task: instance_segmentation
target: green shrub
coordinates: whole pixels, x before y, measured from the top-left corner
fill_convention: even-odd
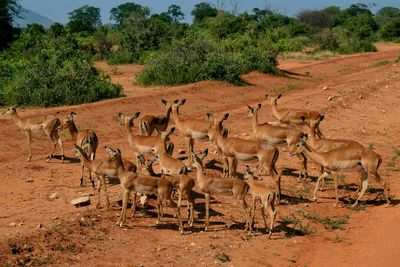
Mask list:
[[[111,65],[120,64],[126,64],[133,63],[134,61],[133,54],[130,52],[122,49],[118,49],[117,51],[107,56],[107,63]]]
[[[153,55],[149,60],[143,71],[137,77],[137,82],[144,85],[176,85],[201,81],[204,80],[215,80],[226,81],[237,85],[244,84],[239,76],[252,70],[258,70],[262,72],[273,73],[277,64],[276,55],[263,51],[259,48],[247,48],[242,51],[234,51],[224,50],[221,46],[206,38],[202,37],[192,37],[175,44],[170,49],[164,50]]]
[[[36,49],[33,55],[30,51],[28,59],[23,50],[20,55],[14,50],[14,55],[6,54],[0,57],[0,79],[1,83],[0,92],[0,105],[4,106],[17,103],[27,106],[46,106],[67,105],[98,101],[98,100],[120,96],[121,92],[121,87],[110,83],[109,77],[99,72],[92,64],[90,57],[79,49],[75,38],[70,36],[53,38],[47,37],[40,43],[41,49]],[[14,45],[18,47],[18,43]]]

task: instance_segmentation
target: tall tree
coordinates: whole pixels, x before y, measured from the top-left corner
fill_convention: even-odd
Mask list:
[[[69,17],[70,21],[68,24],[69,27],[72,32],[94,32],[96,28],[97,27],[101,25],[101,21],[100,8],[92,7],[94,6],[85,5],[69,13]]]
[[[167,12],[174,22],[177,22],[184,19],[184,13],[182,11],[180,6],[173,4],[174,5],[170,5]]]
[[[132,2],[127,2],[111,9],[110,12],[110,19],[115,21],[121,26],[122,26],[125,19],[133,16],[134,17],[143,17],[143,18],[147,17],[150,13],[150,12],[149,8]]]
[[[13,28],[12,24],[14,16],[18,15],[20,6],[19,7],[18,0],[1,0],[0,3],[0,50],[1,50],[7,47],[12,40],[13,38]]]
[[[203,22],[205,18],[210,17],[216,17],[218,14],[218,10],[209,4],[205,2],[201,2],[203,3],[196,4],[194,8],[191,13],[191,14],[194,18],[194,23],[199,23]]]

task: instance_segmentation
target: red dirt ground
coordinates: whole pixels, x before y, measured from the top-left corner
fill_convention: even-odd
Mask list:
[[[339,192],[342,207],[333,208],[334,194],[332,183],[319,193],[318,203],[309,202],[316,179],[298,182],[295,175],[283,176],[283,203],[279,206],[276,227],[271,240],[261,230],[251,237],[242,232],[244,217],[239,207],[227,196],[216,196],[211,205],[211,226],[208,232],[201,231],[204,218],[204,201],[200,194],[196,201],[196,222],[193,229],[187,228],[183,236],[178,233],[175,219],[169,215],[156,227],[153,209],[147,216],[140,212],[127,220],[128,227],[121,229],[115,225],[121,209],[116,201],[122,197],[119,185],[108,187],[112,208],[108,212],[103,208],[96,210],[93,204],[86,207],[76,208],[69,203],[71,199],[87,193],[92,194],[92,203],[97,201],[97,193],[85,179],[85,187],[79,187],[80,168],[78,163],[67,162],[62,164],[56,159],[49,163],[44,159],[52,146],[42,133],[35,136],[32,147],[34,160],[27,164],[27,144],[24,136],[10,118],[0,118],[0,173],[3,180],[0,191],[0,265],[91,265],[178,266],[186,265],[273,266],[398,266],[400,259],[400,214],[398,195],[400,188],[398,176],[400,155],[399,149],[400,79],[400,63],[394,60],[400,56],[400,46],[396,44],[378,44],[379,52],[338,57],[323,61],[282,61],[279,67],[296,75],[275,77],[254,72],[243,77],[250,85],[238,87],[219,82],[205,82],[175,87],[144,88],[132,84],[135,75],[142,67],[127,65],[111,67],[99,62],[99,67],[110,73],[113,81],[123,85],[126,97],[89,104],[48,109],[32,109],[20,110],[20,116],[54,114],[64,117],[72,111],[77,112],[76,122],[79,128],[91,127],[97,131],[100,142],[98,158],[105,157],[104,145],[118,146],[129,158],[134,156],[129,150],[124,130],[117,121],[117,112],[152,114],[161,114],[163,110],[160,100],[187,99],[187,104],[181,108],[181,114],[202,119],[209,110],[220,114],[228,112],[232,115],[225,123],[232,136],[252,137],[251,121],[243,118],[247,115],[246,105],[263,104],[260,114],[260,121],[273,121],[270,106],[264,94],[285,93],[279,103],[286,107],[307,108],[321,111],[326,117],[320,128],[329,137],[353,139],[381,154],[384,160],[379,173],[389,182],[394,201],[390,208],[385,207],[380,186],[370,179],[370,187],[358,209],[349,209],[349,202],[354,200],[357,174],[346,174]],[[277,164],[279,169],[288,168],[296,169],[298,165],[296,160],[282,152]],[[66,132],[64,137],[67,157],[75,154],[71,138]],[[178,132],[172,138],[178,150],[186,147]],[[209,142],[195,143],[196,152],[210,146]],[[318,175],[318,167],[310,163],[309,174]],[[50,200],[49,196],[56,192],[59,199]],[[243,173],[244,165],[239,163],[238,171]],[[219,174],[216,170],[206,169],[207,173]],[[271,184],[270,177],[264,177],[266,183]],[[172,209],[166,208],[167,214],[172,214]],[[256,219],[261,228],[259,213]],[[207,161],[213,159],[215,155],[209,155]]]

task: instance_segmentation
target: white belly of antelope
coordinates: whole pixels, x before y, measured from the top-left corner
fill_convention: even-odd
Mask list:
[[[152,153],[153,151],[153,147],[145,146],[139,146],[137,147],[140,152],[145,153]]]
[[[192,138],[195,139],[199,140],[204,139],[208,139],[208,135],[205,133],[193,131],[191,134]]]
[[[243,161],[247,161],[256,160],[257,159],[256,155],[252,154],[240,153],[236,152],[235,155],[235,157],[239,160]]]

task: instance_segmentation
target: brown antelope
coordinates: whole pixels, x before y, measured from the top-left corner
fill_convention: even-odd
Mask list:
[[[110,153],[110,157],[106,161],[114,164],[117,166],[117,173],[120,180],[123,191],[123,202],[121,214],[117,223],[121,228],[124,224],[126,219],[126,212],[130,194],[133,191],[135,200],[133,207],[135,206],[136,200],[136,192],[147,194],[152,194],[157,195],[157,202],[158,218],[156,223],[158,224],[163,216],[162,203],[164,199],[169,206],[176,209],[176,215],[178,219],[179,229],[180,233],[182,234],[184,230],[181,220],[179,207],[171,198],[173,186],[168,180],[162,177],[160,178],[148,176],[130,172],[125,169],[121,156],[121,153],[119,149],[114,150],[110,148],[106,149]]]
[[[196,119],[190,118],[182,119],[179,114],[179,107],[186,103],[186,99],[180,100],[175,100],[172,106],[172,115],[175,125],[175,126],[186,139],[187,143],[187,155],[190,163],[194,144],[194,140],[209,140],[209,130],[212,124],[212,122],[205,120]],[[224,129],[220,128],[220,132]]]
[[[68,129],[69,132],[75,142],[75,144],[81,147],[84,151],[89,159],[94,160],[95,158],[96,152],[98,145],[98,138],[95,132],[91,129],[87,129],[78,131],[78,130],[74,121],[76,114],[75,112],[71,112],[69,116],[65,120],[63,124],[60,128],[60,130]],[[80,186],[82,186],[83,182],[84,166],[83,161],[81,161],[81,169]],[[89,179],[91,182],[94,189],[95,187],[94,181],[92,178],[91,172],[88,168],[89,175]],[[77,156],[80,154],[76,155]]]
[[[278,96],[274,97],[266,95],[266,99],[270,99],[272,109],[272,113],[275,118],[282,123],[287,123],[293,125],[304,125],[305,123],[302,117],[304,117],[308,119],[318,119],[321,115],[319,112],[305,109],[286,109],[282,108],[278,109],[277,104],[277,100],[283,95],[279,94]],[[316,127],[316,133],[319,138],[323,138],[324,136],[321,132],[318,124],[318,127]]]
[[[29,117],[25,117],[23,118],[19,117],[16,109],[17,105],[15,105],[8,108],[4,115],[5,116],[11,116],[16,125],[25,133],[28,143],[29,155],[27,161],[31,163],[32,155],[31,148],[32,136],[32,132],[42,131],[43,130],[47,137],[52,141],[53,145],[53,149],[51,153],[48,157],[47,162],[50,162],[54,155],[57,144],[59,144],[61,151],[61,163],[63,163],[64,157],[63,142],[60,138],[58,129],[61,125],[61,121],[55,116],[51,115],[39,118]]]
[[[256,204],[256,200],[259,199],[261,203],[261,212],[266,230],[269,230],[269,237],[270,238],[272,234],[272,231],[276,217],[277,212],[274,205],[275,199],[275,193],[267,188],[266,186],[255,182],[253,172],[247,164],[245,173],[244,178],[248,183],[250,187],[250,192],[252,196],[251,218],[249,225],[249,230],[251,234],[254,221]],[[270,219],[270,225],[269,229],[266,222],[265,209],[266,209],[269,215]]]
[[[168,127],[170,116],[172,110],[172,106],[166,100],[162,99],[162,104],[165,106],[166,110],[166,115],[164,116],[158,116],[146,115],[141,118],[139,124],[139,131],[141,135],[144,135],[151,136],[156,129],[158,134],[166,130]]]
[[[338,195],[337,172],[361,171],[362,187],[356,200],[352,207],[357,205],[360,198],[362,197],[366,190],[368,185],[368,176],[372,175],[379,184],[383,187],[385,195],[387,199],[387,206],[390,204],[389,191],[387,183],[384,179],[382,179],[378,173],[378,169],[382,161],[382,157],[375,152],[363,148],[350,146],[338,148],[327,152],[322,153],[315,150],[306,143],[308,137],[306,134],[296,146],[296,150],[291,154],[305,153],[310,158],[324,168],[323,174],[319,176],[314,191],[313,200],[317,200],[316,194],[321,180],[328,176],[332,173],[334,180],[336,204],[338,203]]]
[[[195,182],[193,178],[187,175],[181,174],[173,175],[169,176],[169,175],[162,176],[173,184],[173,188],[178,191],[178,206],[181,207],[182,197],[183,197],[187,200],[188,216],[187,220],[190,227],[192,227],[194,222],[194,209],[195,200],[193,194],[193,189]],[[145,159],[142,154],[140,157],[140,161],[142,165],[145,169],[142,173],[148,174],[148,175],[156,177],[161,177],[161,174],[156,174],[153,169],[152,165],[159,157],[155,156],[150,159]],[[203,156],[200,156],[202,160],[207,154],[207,150],[203,152]]]
[[[134,134],[133,133],[131,128],[135,125],[133,125],[133,120],[139,117],[140,113],[141,112],[137,112],[126,121],[124,121],[125,123],[127,138],[131,149],[135,152],[137,156],[141,154],[154,153],[156,145],[157,146],[161,146],[164,144],[159,136],[145,136]],[[138,167],[140,164],[139,160],[138,159],[137,163]]]
[[[75,144],[76,151],[80,154],[83,165],[96,175],[99,183],[98,188],[98,202],[96,208],[100,208],[101,198],[101,188],[103,187],[106,199],[106,206],[108,211],[110,207],[110,202],[108,197],[105,179],[105,177],[111,177],[116,178],[118,175],[117,171],[117,167],[115,164],[111,164],[102,159],[92,159],[94,160],[89,159],[85,151],[79,146]],[[133,172],[137,171],[137,166],[133,163],[125,159],[124,160],[124,165],[127,171]]]
[[[245,213],[246,219],[246,223],[245,230],[247,230],[249,226],[249,218],[248,207],[245,198],[249,188],[248,184],[242,180],[235,178],[220,178],[207,175],[203,174],[203,167],[201,158],[194,153],[192,153],[192,167],[196,169],[196,175],[197,185],[201,191],[205,196],[205,205],[206,213],[205,224],[204,226],[207,231],[209,224],[209,216],[210,200],[211,196],[217,193],[231,193],[234,198],[239,202],[242,208]]]
[[[269,144],[264,141],[255,141],[232,137],[224,137],[219,129],[222,122],[228,118],[230,114],[226,113],[222,119],[214,118],[214,122],[209,134],[211,140],[219,149],[224,158],[224,174],[231,177],[236,175],[237,161],[249,161],[258,160],[260,164],[260,175],[271,175],[275,183],[275,187],[278,203],[280,202],[281,188],[280,176],[277,173],[275,165],[279,155],[279,151],[276,146]]]
[[[173,126],[169,131],[163,132],[161,133],[160,137],[162,141],[162,143],[157,143],[155,147],[155,152],[157,155],[159,160],[160,170],[162,174],[172,175],[181,174],[186,174],[188,173],[188,169],[186,165],[181,161],[177,159],[172,157],[167,151],[167,143],[166,143],[169,138],[170,135],[176,130]]]
[[[303,120],[309,125],[310,129],[310,133],[306,142],[308,146],[319,152],[328,152],[328,151],[343,147],[349,147],[347,146],[362,148],[364,147],[358,142],[352,140],[340,139],[330,139],[324,138],[319,140],[316,135],[316,129],[321,121],[324,119],[324,115],[322,115],[317,119],[309,119],[302,117]],[[321,191],[325,183],[325,179],[322,179],[321,184]],[[323,174],[323,168],[322,166],[319,175]],[[359,189],[362,187],[360,185]]]
[[[267,123],[260,125],[258,119],[258,111],[261,107],[261,104],[258,104],[255,108],[247,105],[249,113],[248,117],[252,118],[252,124],[253,132],[256,138],[256,139],[266,141],[271,144],[279,144],[286,143],[289,149],[289,151],[294,149],[299,140],[303,134],[302,132],[292,127],[288,127],[282,126],[272,125],[267,122]],[[308,177],[307,170],[307,158],[302,154],[297,155],[300,161],[300,173],[299,178],[304,178]]]

